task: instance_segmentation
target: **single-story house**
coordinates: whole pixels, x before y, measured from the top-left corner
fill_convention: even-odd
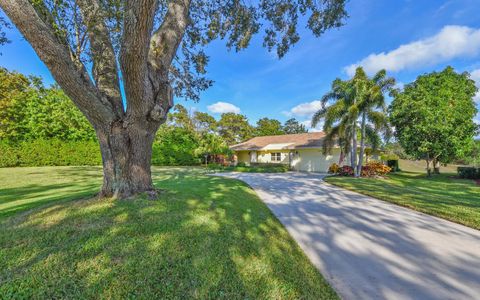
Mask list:
[[[258,163],[271,163],[288,164],[293,170],[313,172],[327,172],[330,165],[334,163],[339,163],[340,155],[340,149],[337,147],[333,149],[331,155],[323,155],[322,146],[325,133],[321,132],[314,132],[312,133],[290,134],[285,135],[267,136],[256,137],[242,143],[231,146],[230,149],[233,150],[236,156],[236,163],[241,162],[247,165]],[[348,158],[346,156],[343,161],[348,162]]]

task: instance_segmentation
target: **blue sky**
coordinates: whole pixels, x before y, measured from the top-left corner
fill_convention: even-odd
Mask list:
[[[246,115],[253,125],[260,117],[275,118],[284,121],[292,116],[307,124],[312,114],[318,107],[318,100],[329,88],[332,81],[337,77],[348,78],[352,66],[361,65],[371,72],[383,67],[401,83],[409,83],[421,74],[442,69],[450,64],[458,71],[470,71],[480,88],[480,0],[439,1],[435,0],[351,0],[347,7],[350,17],[343,27],[329,31],[319,38],[313,37],[308,30],[302,30],[302,38],[281,61],[262,47],[262,36],[256,36],[248,49],[238,53],[227,50],[223,41],[216,41],[206,49],[211,58],[207,69],[209,78],[215,81],[214,85],[202,94],[199,103],[176,98],[176,102],[193,110],[208,111],[218,117],[223,111],[235,111]],[[16,30],[11,30],[8,35],[12,43],[1,48],[0,66],[27,74],[41,75],[47,83],[54,83],[49,72],[28,44]],[[480,104],[480,93],[476,101]]]

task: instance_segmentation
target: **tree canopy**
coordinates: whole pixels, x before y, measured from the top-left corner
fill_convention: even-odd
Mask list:
[[[450,162],[457,157],[461,157],[471,149],[478,127],[474,121],[477,110],[473,98],[477,90],[474,81],[470,79],[468,73],[457,74],[452,67],[448,67],[442,71],[419,76],[414,82],[406,85],[403,91],[396,94],[389,109],[392,123],[395,127],[395,135],[407,154],[419,159],[427,159],[427,170],[430,171],[430,160],[436,168],[438,162],[446,163]]]
[[[256,131],[255,135],[258,136],[280,135],[284,133],[281,122],[275,119],[272,119],[264,117],[266,118],[262,118],[257,121]]]
[[[35,77],[27,77],[21,74],[14,72],[10,72],[4,68],[0,68],[0,139],[12,141],[55,138],[62,140],[95,140],[95,133],[92,127],[87,120],[58,86],[54,86],[49,88],[44,87],[41,78]]]
[[[240,114],[232,113],[223,113],[218,123],[218,131],[221,137],[225,140],[228,145],[231,145],[242,142],[254,136],[254,128],[249,124],[246,116]]]
[[[285,134],[290,134],[307,133],[308,131],[305,127],[305,125],[298,122],[295,118],[292,118],[284,122],[283,129],[283,130]]]
[[[313,115],[312,120],[312,125],[316,126],[320,121],[324,121],[323,129],[326,134],[323,146],[323,150],[324,154],[330,153],[334,146],[339,145],[342,153],[340,159],[342,162],[344,156],[350,152],[351,165],[354,169],[355,176],[360,176],[362,168],[364,155],[367,141],[374,150],[379,146],[381,138],[379,133],[389,131],[386,113],[385,99],[384,94],[392,90],[395,80],[386,76],[385,70],[378,71],[371,79],[365,72],[362,67],[358,67],[353,78],[346,80],[342,80],[338,78],[333,81],[331,90],[321,98],[322,108]],[[358,137],[360,137],[360,152],[357,156]]]

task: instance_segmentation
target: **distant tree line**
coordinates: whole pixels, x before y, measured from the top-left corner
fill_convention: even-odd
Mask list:
[[[47,88],[39,77],[27,76],[0,67],[0,166],[61,165],[94,165],[102,163],[95,132],[85,117],[56,84]],[[256,136],[300,133],[307,132],[305,126],[294,119],[287,120],[283,125],[277,120],[263,117],[252,127],[245,115],[233,113],[223,113],[217,121],[210,113],[196,111],[191,113],[182,105],[177,104],[169,114],[167,122],[159,127],[153,147],[152,163],[156,165],[189,165],[203,163],[206,157],[211,160],[214,154],[229,154],[228,145],[239,143]],[[74,149],[79,149],[78,156]]]

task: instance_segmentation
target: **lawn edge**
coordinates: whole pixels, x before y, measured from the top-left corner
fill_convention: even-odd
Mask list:
[[[379,200],[386,203],[401,207],[432,217],[438,218],[451,223],[469,228],[473,230],[480,231],[480,226],[479,228],[473,227],[455,220],[436,214],[430,213],[426,211],[412,206],[406,205],[388,200],[383,198],[380,198],[367,192],[364,193],[360,191],[347,188],[341,185],[326,181],[325,179],[329,177],[335,177],[333,176],[326,176],[321,180],[327,184],[336,187],[361,195],[370,197],[374,199]]]

